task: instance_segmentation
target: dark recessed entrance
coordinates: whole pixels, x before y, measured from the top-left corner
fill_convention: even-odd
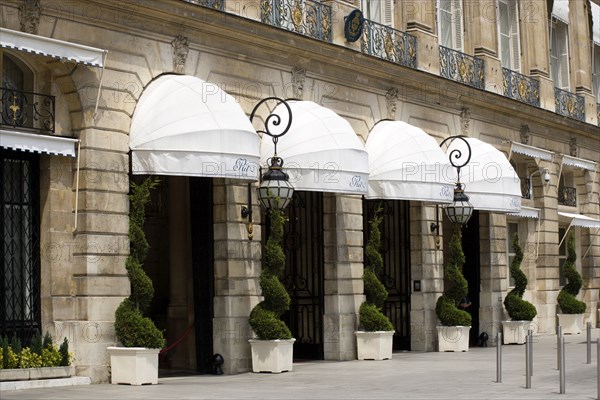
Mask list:
[[[380,250],[384,261],[384,272],[381,280],[388,291],[388,297],[384,305],[384,312],[396,329],[393,339],[393,350],[410,350],[410,272],[409,202],[394,200],[364,200],[364,207],[364,242],[366,246],[370,229],[370,222],[375,214],[376,210],[380,205],[383,209],[383,220],[380,226],[382,247]]]
[[[472,305],[466,310],[471,314],[472,320],[472,324],[470,332],[470,346],[476,346],[478,341],[479,331],[480,284],[480,268],[479,227],[479,212],[475,209],[467,224],[463,229],[462,234],[462,245],[465,258],[465,264],[463,267],[463,274],[468,283],[468,295]]]

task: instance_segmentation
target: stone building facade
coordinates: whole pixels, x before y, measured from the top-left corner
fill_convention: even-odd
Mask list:
[[[459,133],[489,143],[511,160],[523,188],[520,213],[479,211],[465,234],[470,246],[466,267],[478,325],[473,331],[494,334],[507,316],[502,303],[508,289],[509,235],[518,231],[525,250],[523,269],[530,281],[525,296],[537,306],[536,329],[541,335],[554,333],[564,247],[558,246],[567,231],[576,232],[577,268],[585,279],[581,297],[587,304],[586,318],[596,324],[599,299],[600,140],[600,51],[598,1],[492,0],[469,1],[265,0],[77,1],[5,0],[0,7],[2,70],[2,151],[4,192],[20,194],[3,200],[3,208],[17,207],[23,214],[3,213],[3,334],[25,334],[35,327],[70,339],[78,374],[108,381],[107,346],[114,345],[114,311],[130,290],[124,264],[128,253],[128,189],[136,166],[131,164],[129,132],[139,99],[154,80],[166,74],[189,75],[211,83],[234,98],[248,116],[259,100],[271,96],[312,101],[344,117],[364,144],[374,124],[383,119],[400,120],[419,127],[438,141]],[[154,250],[146,266],[158,290],[152,315],[175,348],[160,359],[162,364],[175,369],[203,370],[211,353],[223,354],[227,374],[250,370],[248,314],[261,297],[257,279],[261,268],[261,208],[253,197],[254,239],[249,241],[248,222],[239,212],[249,202],[247,181],[218,175],[211,177],[170,176],[167,170],[150,208],[147,233]],[[299,221],[285,246],[298,271],[308,268],[315,287],[294,292],[297,315],[290,318],[308,359],[354,360],[358,308],[364,299],[362,278],[365,223],[374,204],[360,195],[325,191],[299,193],[292,221]],[[444,244],[449,234],[439,206],[423,201],[386,200],[387,258],[396,294],[396,349],[435,351],[437,347],[435,304],[443,289]],[[16,91],[54,97],[53,130],[40,125],[43,117],[28,123],[12,114],[7,94]],[[46,54],[34,53],[4,41],[14,31],[57,40]],[[67,56],[73,43],[101,50],[102,63]],[[360,9],[365,20],[351,26],[354,9]],[[52,136],[51,146],[44,147],[44,137]],[[59,142],[72,150],[54,150]],[[17,258],[15,249],[29,255]]]

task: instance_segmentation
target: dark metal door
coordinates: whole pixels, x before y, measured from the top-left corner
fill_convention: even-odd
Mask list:
[[[470,333],[470,346],[477,346],[479,331],[479,317],[480,295],[480,254],[479,217],[479,211],[474,210],[472,215],[467,224],[462,231],[462,246],[465,257],[465,263],[463,267],[463,273],[468,283],[468,294],[471,304],[467,309],[472,318],[472,323]]]
[[[210,373],[212,369],[213,341],[213,319],[214,313],[213,309],[214,297],[214,258],[213,245],[214,241],[213,228],[213,201],[212,180],[208,178],[189,178],[191,226],[192,259],[194,294],[197,372]]]
[[[285,226],[285,243],[286,269],[282,281],[291,297],[291,305],[290,310],[284,317],[296,341],[294,345],[294,359],[323,359],[323,229],[323,197],[321,192],[295,192],[293,200],[286,210],[288,222]]]
[[[0,280],[0,336],[16,336],[21,339],[24,345],[28,345],[34,331],[41,331],[40,298],[40,246],[39,239],[40,231],[39,158],[37,154],[19,152],[0,149],[0,227],[2,234],[2,242],[0,246],[1,273]]]
[[[388,297],[384,305],[384,312],[396,329],[393,339],[393,350],[410,350],[410,265],[409,202],[393,200],[366,200],[364,209],[366,217],[364,221],[365,225],[364,230],[365,234],[364,241],[366,246],[370,229],[369,221],[373,218],[375,211],[380,205],[383,209],[383,220],[380,226],[381,236],[381,252],[384,263],[384,270],[381,280],[388,292]]]

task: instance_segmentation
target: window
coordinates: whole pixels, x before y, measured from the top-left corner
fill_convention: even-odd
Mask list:
[[[558,195],[558,204],[566,206],[575,207],[577,206],[577,195],[573,177],[572,173],[563,172],[559,180]]]
[[[558,256],[559,262],[559,284],[562,288],[566,283],[566,279],[564,273],[563,266],[566,261],[567,257],[567,251],[566,240],[567,240],[565,236],[566,230],[564,227],[559,227],[558,232],[559,237],[559,241],[565,237],[560,246],[559,247],[559,252]]]
[[[498,0],[497,10],[498,14],[499,47],[500,53],[500,59],[503,67],[515,71],[520,71],[520,54],[519,31],[518,5],[517,0]]]
[[[439,44],[445,47],[460,51],[464,50],[462,40],[463,35],[462,28],[463,24],[462,7],[462,0],[438,0],[437,2],[438,14],[438,30]]]
[[[361,0],[361,9],[365,18],[372,21],[377,22],[381,24],[393,27],[393,4],[392,0]]]
[[[515,234],[518,234],[518,230],[519,226],[518,223],[509,222],[507,228],[507,242],[508,258],[507,256],[509,273],[508,274],[509,282],[508,287],[515,287],[515,282],[514,278],[510,274],[510,267],[515,257],[515,252],[513,244],[513,238]]]
[[[5,52],[0,52],[0,66],[2,73],[0,88],[1,117],[0,124],[31,128],[33,126],[34,104],[32,95],[33,87],[33,74],[27,66],[17,58]]]
[[[552,17],[550,24],[550,47],[551,74],[554,82],[554,86],[564,90],[569,90],[569,60],[568,37],[568,25],[562,21]]]

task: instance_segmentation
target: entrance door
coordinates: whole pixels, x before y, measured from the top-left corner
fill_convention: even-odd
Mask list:
[[[286,261],[286,269],[282,281],[291,297],[291,307],[284,317],[296,341],[294,345],[294,359],[323,359],[323,233],[323,197],[321,192],[302,192],[296,191],[292,201],[286,210],[288,222],[285,226],[284,238]]]
[[[472,305],[467,310],[471,314],[472,320],[472,326],[470,332],[470,345],[474,346],[478,343],[479,329],[480,283],[480,259],[479,236],[479,212],[475,209],[472,215],[468,222],[467,226],[462,230],[462,246],[465,257],[465,263],[463,267],[463,274],[468,283],[468,294]]]
[[[191,237],[194,296],[195,329],[196,337],[196,351],[197,371],[203,373],[210,373],[213,350],[213,327],[212,323],[214,314],[213,309],[214,293],[213,214],[213,205],[212,182],[211,178],[193,178],[189,178],[190,200]]]
[[[384,263],[383,275],[381,280],[388,292],[388,297],[384,305],[384,312],[395,327],[393,342],[393,350],[410,350],[410,265],[409,202],[394,200],[365,200],[364,205],[365,214],[364,225],[364,243],[366,247],[370,231],[370,223],[379,205],[383,208],[383,220],[380,226],[381,236],[381,252]]]

